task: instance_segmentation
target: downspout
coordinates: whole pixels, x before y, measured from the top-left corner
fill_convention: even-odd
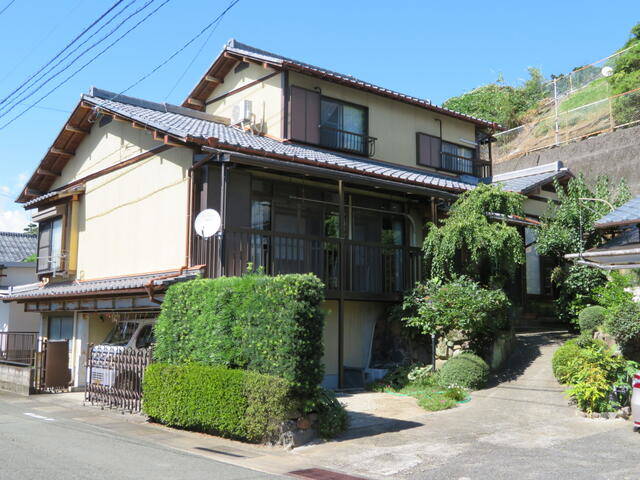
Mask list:
[[[185,266],[180,267],[179,271],[174,273],[152,278],[144,287],[148,295],[149,300],[154,303],[162,304],[162,301],[155,298],[154,295],[154,282],[161,280],[171,279],[179,276],[183,274],[188,268],[185,264]]]
[[[78,245],[78,220],[79,200],[79,196],[76,194],[72,196],[71,206],[70,221],[69,250],[67,270],[75,275],[77,271]]]
[[[344,217],[345,213],[344,196],[344,188],[343,181],[339,179],[338,183],[339,205],[339,220],[338,224],[339,228],[340,267],[339,309],[338,307],[338,387],[341,389],[345,387],[344,370],[344,294],[346,277],[345,272],[346,268],[345,233]]]

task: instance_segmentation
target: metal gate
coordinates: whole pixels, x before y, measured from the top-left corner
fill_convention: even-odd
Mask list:
[[[87,385],[85,393],[85,400],[93,404],[125,410],[132,413],[141,411],[142,397],[142,383],[145,369],[152,362],[152,349],[138,349],[126,347],[98,345],[90,348],[87,367]]]

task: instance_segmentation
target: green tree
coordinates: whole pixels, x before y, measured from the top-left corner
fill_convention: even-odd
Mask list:
[[[457,274],[463,274],[475,280],[491,286],[502,286],[506,280],[514,274],[517,265],[523,264],[525,260],[523,241],[516,228],[508,225],[505,220],[505,216],[512,215],[522,216],[524,196],[516,193],[504,191],[501,187],[481,184],[476,189],[463,193],[451,207],[447,218],[443,220],[441,226],[437,226],[432,223],[427,224],[428,232],[422,246],[431,277],[450,279]],[[498,218],[488,218],[487,213],[498,214]]]
[[[627,185],[624,181],[614,188],[606,177],[598,177],[593,187],[589,186],[581,174],[569,181],[566,187],[555,182],[558,199],[557,203],[550,202],[548,210],[542,218],[538,232],[536,250],[541,255],[559,258],[559,266],[553,271],[552,280],[558,287],[559,293],[556,302],[556,310],[559,320],[568,323],[576,323],[579,312],[587,306],[597,304],[597,288],[605,284],[607,279],[602,271],[588,266],[571,263],[563,259],[565,254],[581,252],[600,245],[605,240],[603,234],[595,228],[595,221],[610,211],[609,203],[617,207],[631,198]]]
[[[38,224],[33,222],[30,222],[24,229],[23,231],[26,233],[31,234],[38,234]]]
[[[615,58],[614,73],[609,79],[613,95],[621,94],[640,87],[640,22],[632,28],[630,37],[621,50],[629,49]],[[640,120],[640,93],[619,96],[612,100],[612,108],[615,121],[618,125]]]

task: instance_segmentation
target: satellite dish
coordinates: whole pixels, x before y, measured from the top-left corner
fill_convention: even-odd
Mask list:
[[[221,215],[214,209],[205,209],[196,216],[194,224],[194,229],[198,235],[204,238],[208,238],[216,234],[220,230],[221,224]]]
[[[605,77],[610,77],[613,73],[613,68],[610,66],[606,66],[601,69],[601,74]]]

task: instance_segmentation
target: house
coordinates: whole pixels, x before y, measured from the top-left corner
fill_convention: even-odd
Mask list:
[[[36,283],[37,280],[34,261],[26,261],[36,253],[37,236],[33,234],[9,232],[0,232],[0,299],[12,292],[13,287]],[[24,312],[22,306],[15,303],[0,303],[0,332],[38,332],[40,325],[40,314]]]
[[[81,99],[18,198],[40,226],[37,272],[42,284],[7,298],[42,316],[44,336],[72,338],[72,367],[76,386],[83,385],[82,367],[88,344],[101,342],[117,321],[122,325],[136,317],[156,315],[167,285],[198,276],[242,275],[248,268],[272,274],[313,271],[326,284],[325,384],[330,387],[347,386],[369,366],[376,322],[386,316],[387,310],[422,274],[421,246],[426,222],[439,220],[458,195],[484,182],[499,182],[503,187],[526,194],[529,219],[509,219],[524,231],[554,197],[553,180],[565,181],[571,174],[558,163],[491,177],[491,140],[501,126],[344,75],[261,50],[230,40],[181,106],[158,103],[94,88]],[[215,209],[221,214],[221,233],[204,239],[193,230],[194,217],[204,209]],[[524,292],[525,275],[516,286]]]
[[[605,270],[630,269],[640,268],[640,196],[637,196],[619,207],[615,208],[596,222],[594,227],[609,234],[611,238],[601,246],[579,253],[568,254],[564,257],[580,264],[591,266]]]

